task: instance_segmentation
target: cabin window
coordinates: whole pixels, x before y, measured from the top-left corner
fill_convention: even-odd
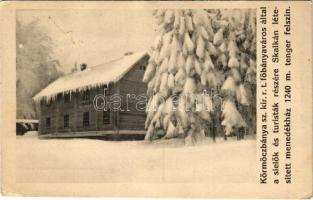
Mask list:
[[[62,100],[63,95],[60,93],[58,93],[57,96],[57,100]]]
[[[146,70],[146,66],[140,66],[140,70],[146,71],[144,70]]]
[[[82,100],[86,101],[90,99],[90,92],[91,91],[87,90],[83,92],[82,95]]]
[[[67,114],[68,115],[64,115],[64,128],[68,128],[69,126],[69,115]]]
[[[110,124],[110,111],[103,111],[103,124]]]
[[[65,103],[69,103],[70,101],[70,94],[64,94],[64,101]]]
[[[48,117],[46,119],[46,128],[50,128],[51,126],[51,119],[52,118]]]
[[[83,126],[85,127],[89,126],[89,112],[84,112],[83,115]]]

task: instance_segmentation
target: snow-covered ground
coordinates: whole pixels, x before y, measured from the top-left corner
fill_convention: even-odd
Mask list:
[[[179,139],[173,140],[160,141],[150,144],[144,141],[110,141],[90,139],[50,139],[46,140],[38,139],[36,132],[29,132],[24,136],[17,136],[17,182],[32,182],[37,183],[42,182],[97,182],[101,183],[110,182],[181,182],[234,183],[243,183],[254,182],[256,175],[256,154],[255,139],[249,138],[241,141],[237,141],[232,137],[226,142],[219,138],[215,144],[209,139],[196,146],[184,146],[183,140]]]

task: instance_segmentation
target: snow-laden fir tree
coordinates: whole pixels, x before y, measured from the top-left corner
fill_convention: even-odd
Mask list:
[[[159,33],[153,45],[150,60],[143,79],[148,85],[147,93],[149,97],[147,109],[146,129],[147,127],[146,140],[156,139],[157,130],[162,130],[167,138],[182,136],[186,138],[186,142],[191,143],[203,137],[212,123],[212,119],[219,115],[223,117],[222,123],[226,135],[231,134],[238,127],[245,127],[247,123],[240,113],[245,107],[250,106],[251,93],[246,83],[250,81],[255,88],[255,17],[252,11],[218,10],[155,10],[154,15],[159,26]],[[222,109],[216,105],[221,105]]]
[[[255,75],[255,22],[251,11],[245,12],[223,11],[225,12],[221,19],[227,21],[228,25],[224,32],[223,39],[227,46],[226,50],[227,64],[224,69],[225,75],[225,80],[222,86],[223,103],[222,114],[223,119],[222,124],[225,129],[225,134],[228,135],[235,131],[233,129],[243,128],[247,126],[246,120],[242,117],[250,114],[246,111],[248,107],[256,107],[253,105],[253,100],[249,82],[255,83],[255,80],[251,80],[253,75]]]

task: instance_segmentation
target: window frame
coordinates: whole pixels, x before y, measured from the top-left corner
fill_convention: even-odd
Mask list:
[[[89,127],[90,125],[90,113],[88,112],[83,112],[83,127]]]
[[[46,117],[45,126],[47,128],[51,128],[51,117]]]
[[[64,99],[64,103],[70,103],[71,99],[71,98],[70,94],[64,94],[63,99]]]
[[[144,65],[140,65],[139,69],[140,67],[140,70],[145,71],[146,70],[146,66]]]
[[[83,102],[84,101],[90,101],[90,90],[86,90],[84,92],[83,90],[81,97]]]
[[[67,114],[63,116],[63,127],[65,128],[69,128],[69,121],[70,119],[69,114]]]

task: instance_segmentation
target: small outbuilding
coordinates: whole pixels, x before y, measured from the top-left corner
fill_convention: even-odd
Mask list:
[[[16,135],[23,135],[28,131],[38,131],[38,120],[34,119],[16,119]]]

